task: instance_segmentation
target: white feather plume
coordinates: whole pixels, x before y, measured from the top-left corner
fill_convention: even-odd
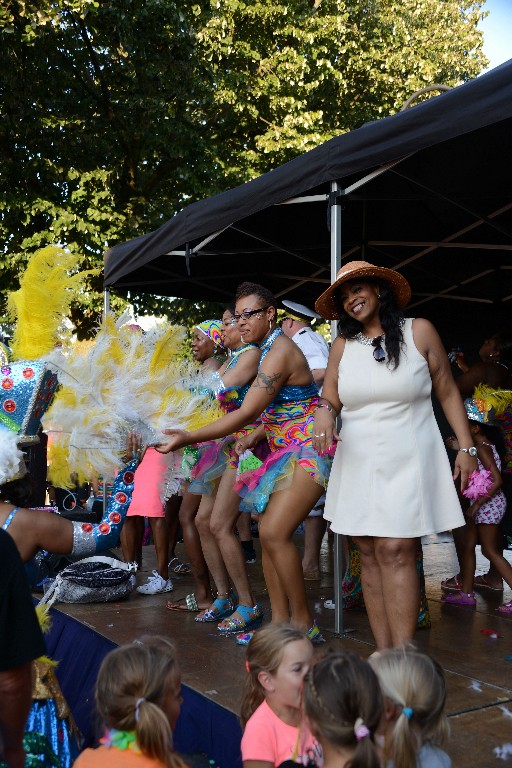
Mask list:
[[[5,427],[0,427],[0,485],[1,485],[25,474],[24,467],[24,456],[17,443],[18,435]]]
[[[65,485],[63,472],[78,474],[80,480],[88,480],[94,475],[112,475],[120,464],[128,434],[133,431],[141,435],[144,443],[149,445],[161,442],[166,428],[194,429],[210,422],[220,415],[218,407],[209,394],[211,374],[202,375],[193,364],[180,359],[179,348],[186,335],[185,329],[175,326],[159,326],[144,334],[126,323],[126,316],[116,319],[110,314],[101,325],[93,342],[80,342],[65,351],[55,350],[46,357],[47,364],[58,376],[61,387],[43,420],[43,427],[49,436],[51,468],[50,475],[55,483]]]

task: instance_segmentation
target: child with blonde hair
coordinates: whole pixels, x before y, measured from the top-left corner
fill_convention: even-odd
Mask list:
[[[304,694],[304,712],[311,731],[321,745],[324,760],[322,768],[380,768],[380,755],[374,739],[383,713],[382,695],[377,677],[368,663],[352,653],[331,653],[311,668],[306,679]]]
[[[96,685],[96,704],[98,713],[107,728],[99,749],[85,749],[74,764],[77,768],[100,768],[107,765],[111,768],[186,768],[186,762],[173,750],[172,736],[181,708],[181,677],[173,644],[164,637],[143,638],[134,644],[122,646],[110,652],[101,664]]]
[[[413,649],[389,649],[373,654],[368,661],[378,677],[384,699],[384,767],[389,768],[451,768],[451,759],[442,749],[449,732],[448,722],[444,711],[446,696],[446,683],[443,669],[434,659]]]
[[[302,765],[315,765],[319,752],[318,743],[303,720],[302,709],[303,682],[313,659],[313,646],[305,633],[289,624],[276,623],[267,626],[254,634],[248,646],[246,663],[247,675],[241,713],[242,724],[245,728],[241,745],[244,768],[273,768],[291,760]]]

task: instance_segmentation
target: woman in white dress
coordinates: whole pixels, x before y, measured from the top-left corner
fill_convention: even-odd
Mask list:
[[[446,353],[434,327],[425,319],[405,319],[402,310],[412,296],[409,284],[398,272],[360,261],[345,264],[332,286],[319,297],[315,308],[324,318],[339,319],[339,335],[332,345],[321,400],[315,416],[314,445],[321,454],[334,438],[339,440],[328,487],[325,514],[334,532],[352,536],[361,554],[363,592],[370,623],[378,649],[405,645],[413,639],[419,607],[419,586],[415,560],[417,537],[461,526],[464,522],[453,481],[459,477],[464,490],[469,474],[477,468],[473,443],[460,394],[454,382]],[[446,453],[433,413],[431,401],[432,386],[461,447],[456,460],[453,480]],[[335,432],[335,417],[342,413],[341,439]]]

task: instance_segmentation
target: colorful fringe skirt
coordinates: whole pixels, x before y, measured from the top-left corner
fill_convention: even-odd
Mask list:
[[[284,489],[290,485],[296,466],[301,466],[323,489],[327,486],[332,460],[330,456],[320,456],[313,447],[312,440],[314,413],[319,398],[314,397],[303,401],[271,405],[262,415],[270,453],[258,469],[239,475],[235,484],[235,489],[242,498],[240,510],[251,513],[263,513],[272,493]]]

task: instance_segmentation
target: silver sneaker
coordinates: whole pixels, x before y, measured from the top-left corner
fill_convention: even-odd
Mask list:
[[[150,595],[169,592],[173,590],[173,585],[171,579],[166,580],[155,570],[153,570],[152,575],[148,577],[146,584],[137,587],[137,591],[143,594]]]

